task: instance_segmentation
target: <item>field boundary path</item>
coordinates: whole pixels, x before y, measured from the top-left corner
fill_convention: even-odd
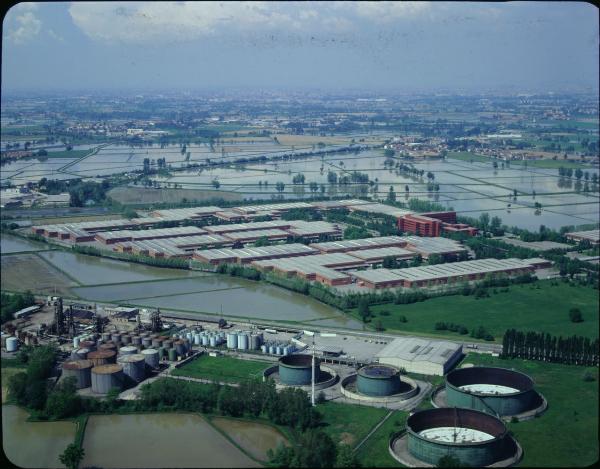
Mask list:
[[[353,448],[353,452],[357,452],[362,445],[384,424],[391,416],[395,411],[396,410],[392,410],[387,414],[383,417],[383,418],[357,445]]]

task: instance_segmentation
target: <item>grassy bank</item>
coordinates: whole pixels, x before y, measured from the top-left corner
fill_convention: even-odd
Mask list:
[[[521,330],[543,331],[557,336],[580,335],[592,338],[598,337],[599,318],[597,306],[599,300],[598,291],[591,288],[546,280],[542,280],[532,284],[512,285],[508,288],[508,292],[501,292],[501,288],[488,288],[489,297],[477,299],[473,295],[469,296],[456,295],[431,299],[416,303],[403,305],[387,304],[371,306],[370,309],[374,316],[371,321],[371,325],[375,325],[380,321],[387,331],[415,332],[434,336],[470,339],[457,333],[446,331],[435,331],[436,322],[448,322],[463,325],[470,331],[482,325],[500,342],[505,331],[509,326]],[[569,320],[569,309],[576,307],[582,311],[584,322],[575,324]],[[351,313],[359,319],[357,310],[353,309]],[[402,322],[402,316],[406,318],[407,322]]]
[[[212,357],[205,355],[201,355],[198,359],[194,360],[175,370],[171,374],[177,376],[183,376],[225,382],[237,382],[262,376],[262,372],[272,363],[264,361],[246,360],[224,357]]]

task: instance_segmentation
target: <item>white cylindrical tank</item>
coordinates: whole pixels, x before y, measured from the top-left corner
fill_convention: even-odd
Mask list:
[[[211,336],[209,340],[209,345],[212,347],[216,347],[217,343],[216,337],[215,336]]]
[[[279,345],[277,345],[276,348],[276,353],[277,355],[281,355],[282,353],[282,347]]]
[[[78,337],[74,337],[73,340],[73,348],[75,349],[79,348],[80,338]]]
[[[261,350],[263,354],[266,354],[268,350],[266,345],[262,344],[264,345],[261,345]]]
[[[6,340],[6,348],[7,352],[13,352],[17,351],[18,347],[18,339],[15,337],[8,337]]]
[[[208,346],[209,344],[209,337],[207,335],[203,335],[201,338],[201,344],[204,346]]]
[[[227,336],[227,348],[232,349],[233,349],[237,348],[238,344],[238,337],[236,333],[228,333]]]
[[[247,350],[249,347],[249,338],[247,334],[246,333],[242,333],[237,336],[237,348],[241,350]]]
[[[201,343],[201,338],[200,334],[195,334],[194,337],[194,344],[196,345],[200,345]]]
[[[276,350],[274,345],[272,343],[270,346],[269,344],[268,351],[269,349],[269,354],[275,354],[275,350]]]

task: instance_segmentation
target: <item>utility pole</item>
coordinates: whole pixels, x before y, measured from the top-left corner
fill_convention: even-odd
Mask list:
[[[315,399],[315,345],[314,334],[313,332],[312,343],[312,371],[311,392],[311,400],[313,408],[316,404]]]

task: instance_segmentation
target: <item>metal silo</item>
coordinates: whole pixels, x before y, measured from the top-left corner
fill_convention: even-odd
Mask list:
[[[99,350],[111,350],[116,351],[116,346],[114,343],[110,342],[109,343],[103,344],[98,347]]]
[[[261,344],[262,344],[262,336],[261,336],[257,334],[252,334],[250,337],[250,349],[254,350],[258,350],[259,349]]]
[[[105,344],[111,340],[111,334],[107,332],[103,333],[102,334],[102,339]]]
[[[90,351],[89,349],[85,348],[82,348],[78,349],[71,354],[72,358],[77,359],[86,359],[88,354]]]
[[[233,349],[237,348],[238,344],[238,335],[234,332],[229,332],[231,333],[227,333],[227,348],[232,349]]]
[[[73,340],[73,348],[75,349],[79,348],[80,338],[78,337],[74,337]]]
[[[158,368],[159,364],[159,353],[157,349],[147,349],[140,353],[144,356],[146,364],[149,368],[153,369]]]
[[[176,340],[178,341],[174,342],[174,347],[177,353],[177,355],[184,357],[186,352],[185,348],[185,345],[183,340]]]
[[[168,360],[171,361],[176,361],[177,359],[177,352],[175,348],[172,348],[168,349]]]
[[[159,360],[162,360],[166,355],[166,350],[164,347],[160,347],[156,350],[158,351],[158,356]]]
[[[123,367],[123,373],[127,376],[132,380],[137,383],[141,382],[145,378],[145,374],[146,360],[144,354],[134,354],[130,355],[126,355],[121,357],[116,361]]]
[[[275,354],[275,345],[271,344],[268,347],[269,354]]]
[[[215,336],[211,336],[209,340],[209,345],[212,347],[216,347],[217,343],[217,338]]]
[[[289,354],[289,346],[284,346],[282,349],[282,353],[285,357],[286,356]]]
[[[152,344],[152,339],[149,337],[143,337],[142,340],[142,344],[144,348],[150,348]]]
[[[91,368],[91,380],[92,392],[102,394],[108,393],[113,388],[122,389],[124,380],[123,367],[119,364],[107,364]]]
[[[151,344],[152,348],[157,348],[161,346],[163,341],[163,340],[157,337],[157,338],[152,339],[152,340]]]
[[[194,344],[197,345],[201,345],[201,338],[200,334],[195,334],[194,337]]]
[[[261,351],[264,355],[265,354],[268,352],[268,348],[267,345],[263,344],[262,346],[261,344]]]
[[[13,352],[17,351],[18,347],[18,339],[15,337],[8,337],[6,340],[6,348],[7,352]]]
[[[76,379],[76,385],[77,389],[83,389],[91,386],[91,370],[94,364],[89,360],[77,360],[73,361],[68,361],[64,362],[62,367],[63,373],[64,378],[73,377]]]
[[[132,337],[128,334],[126,334],[121,336],[121,342],[124,344],[131,344],[132,342]]]
[[[204,346],[208,346],[210,341],[208,335],[203,335],[201,338],[201,345]]]
[[[112,335],[111,333],[111,341],[117,345],[120,343],[121,339],[121,334],[117,333],[113,333]]]
[[[94,366],[98,366],[111,363],[115,363],[116,359],[116,352],[112,350],[99,350],[88,353],[87,360],[91,361]]]
[[[131,344],[137,346],[141,345],[142,338],[139,336],[132,336],[131,339]]]
[[[249,347],[249,337],[247,333],[242,333],[237,335],[237,348],[241,350],[247,350]]]
[[[277,355],[281,355],[283,354],[283,350],[281,345],[279,343],[276,347],[276,353]]]

